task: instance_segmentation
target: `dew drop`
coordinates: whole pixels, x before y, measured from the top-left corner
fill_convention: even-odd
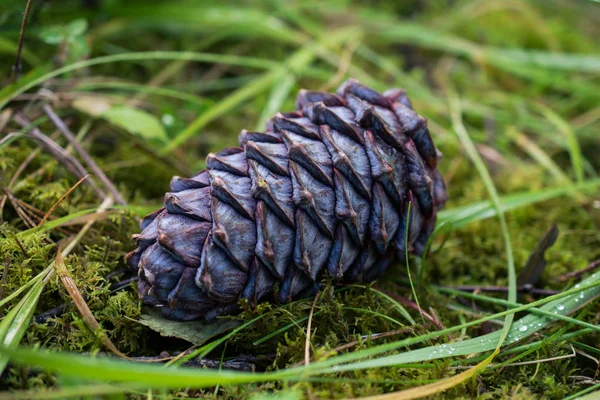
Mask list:
[[[524,326],[519,327],[519,331],[523,332],[527,331],[528,327],[526,325],[522,325]]]
[[[565,306],[563,305],[558,305],[557,308],[559,311],[563,311],[565,308]]]
[[[173,115],[167,113],[162,115],[161,118],[162,123],[166,126],[172,126],[175,121],[175,119]]]

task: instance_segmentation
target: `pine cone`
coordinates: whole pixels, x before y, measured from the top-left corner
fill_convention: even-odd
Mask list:
[[[135,237],[139,247],[127,255],[127,262],[139,274],[139,294],[144,303],[160,307],[166,317],[183,320],[235,313],[239,298],[246,298],[252,305],[263,298],[282,303],[315,293],[322,277],[327,274],[336,282],[370,281],[385,270],[395,257],[403,257],[406,249],[420,255],[435,226],[437,210],[445,203],[447,196],[443,179],[436,168],[439,157],[424,119],[415,112],[403,89],[394,89],[381,94],[351,79],[334,94],[301,90],[297,99],[297,112],[275,115],[268,123],[266,132],[241,131],[239,146],[208,155],[205,170],[190,178],[174,177],[162,208],[144,218],[141,224],[142,232]]]

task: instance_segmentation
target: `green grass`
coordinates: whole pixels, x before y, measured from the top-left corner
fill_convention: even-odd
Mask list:
[[[74,0],[34,5],[23,52],[23,76],[14,84],[9,84],[24,4],[9,0],[0,12],[0,140],[9,132],[12,138],[0,144],[0,185],[13,195],[1,211],[0,240],[0,398],[268,398],[345,398],[395,394],[438,398],[525,399],[593,398],[599,388],[596,359],[600,358],[600,276],[591,272],[564,281],[557,278],[600,258],[600,111],[600,6],[592,1],[543,0],[377,1],[324,0],[220,2],[171,1],[103,0],[95,11]],[[130,357],[175,353],[191,348],[184,340],[167,339],[139,322],[143,313],[133,283],[115,291],[109,287],[123,278],[124,254],[135,246],[129,236],[138,231],[136,219],[159,206],[171,175],[185,175],[203,167],[206,154],[236,144],[240,129],[259,129],[274,112],[294,109],[294,94],[301,88],[332,90],[348,76],[378,89],[405,87],[417,111],[427,118],[436,144],[444,155],[440,168],[449,186],[450,201],[441,213],[427,260],[411,256],[394,266],[375,284],[334,288],[327,284],[316,303],[311,324],[310,365],[303,365],[311,298],[280,306],[264,304],[241,313],[239,327],[208,339],[185,357],[159,365],[120,360],[108,354],[105,338]],[[129,202],[127,206],[103,204],[91,187],[81,184],[41,227],[28,226],[12,202],[38,220],[78,180],[28,138],[12,116],[22,112],[49,136],[56,130],[41,109],[48,101]],[[559,226],[559,241],[546,253],[547,265],[538,288],[557,291],[552,297],[517,293],[516,276],[552,222]],[[53,269],[57,252],[62,252],[67,269],[101,328],[90,331]],[[182,362],[197,357],[227,361],[246,354],[257,357],[255,373],[182,368]],[[394,296],[403,296],[439,318],[442,330]],[[471,293],[452,288],[460,285],[503,286],[506,291]],[[126,111],[127,118],[99,116],[93,107],[100,104]],[[55,309],[44,321],[35,317]],[[376,336],[402,328],[392,336]],[[57,143],[67,146],[60,134]]]

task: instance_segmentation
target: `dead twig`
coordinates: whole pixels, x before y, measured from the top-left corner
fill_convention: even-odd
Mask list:
[[[21,60],[22,51],[27,24],[29,17],[31,8],[32,0],[27,0],[26,7],[23,16],[20,32],[15,63],[12,69],[11,83],[15,83],[20,76],[21,70],[22,69]]]
[[[62,196],[57,200],[54,204],[43,217],[41,221],[38,223],[38,227],[39,226],[43,225],[53,212],[64,199],[78,186],[86,179],[92,175],[88,174],[82,178],[74,185]]]
[[[6,189],[10,190],[18,178],[23,172],[32,160],[39,154],[40,150],[36,149],[30,153],[27,157],[20,165],[15,172],[10,181]],[[0,221],[2,221],[3,209],[8,196],[5,192],[0,199]]]
[[[17,198],[12,192],[7,189],[4,189],[4,192],[8,199],[11,204],[19,216],[29,228],[35,228],[38,224],[40,220],[44,217],[46,213],[31,205]],[[60,227],[55,227],[56,230],[67,235],[71,233],[67,230]],[[45,239],[50,243],[53,242],[48,238]],[[70,224],[66,223],[60,226],[67,226]],[[49,219],[54,219],[54,217],[49,217]]]
[[[72,174],[79,180],[88,174],[82,164],[68,152],[47,136],[39,129],[35,127],[31,127],[31,122],[23,114],[17,114],[14,118],[19,125],[24,128],[30,128],[29,132],[30,136],[40,144],[44,149],[50,153]],[[90,179],[85,182],[94,189],[103,199],[107,198],[106,194],[98,186],[93,179]]]
[[[74,135],[58,115],[54,111],[48,104],[43,106],[44,111],[53,123],[59,130],[83,160],[88,167],[103,184],[113,196],[116,202],[122,205],[128,204],[112,182],[98,166],[90,155],[85,150],[77,140]]]
[[[36,223],[28,216],[12,193],[5,188],[4,192],[12,206],[18,215],[29,228],[32,228],[36,226]]]
[[[557,281],[562,282],[566,281],[573,278],[579,278],[580,276],[597,268],[600,267],[600,259],[599,259],[592,262],[587,266],[582,269],[575,271],[570,272],[560,276],[556,278]]]

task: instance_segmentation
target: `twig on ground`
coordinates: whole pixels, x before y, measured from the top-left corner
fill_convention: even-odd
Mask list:
[[[32,0],[27,0],[26,7],[23,16],[19,37],[18,42],[16,58],[15,64],[13,65],[12,72],[11,83],[15,83],[20,76],[21,71],[22,67],[21,62],[21,57],[24,40],[26,28],[30,13],[31,8]]]
[[[41,221],[38,223],[38,227],[39,226],[43,225],[46,220],[51,216],[53,212],[64,199],[69,196],[70,193],[77,187],[86,179],[92,175],[88,174],[82,178],[74,185],[62,196],[57,200],[43,217]]]
[[[579,278],[580,276],[597,268],[600,267],[600,259],[599,259],[592,262],[587,266],[582,269],[575,271],[570,272],[560,276],[556,278],[557,281],[562,282],[566,281],[573,278]]]
[[[84,167],[79,161],[46,135],[39,129],[35,127],[30,127],[30,136],[38,142],[44,149],[50,153],[70,172],[79,180],[88,174]],[[19,125],[24,128],[28,128],[31,126],[31,122],[23,114],[17,114],[14,118]],[[94,189],[103,199],[107,198],[106,194],[98,186],[93,179],[90,179],[85,182]]]
[[[44,111],[53,123],[59,130],[83,160],[89,168],[104,185],[113,196],[116,202],[122,205],[128,204],[113,183],[98,166],[90,155],[86,152],[66,125],[48,104],[43,106]]]
[[[19,166],[12,177],[6,189],[10,190],[16,181],[26,168],[29,164],[39,153],[41,149],[36,149],[30,153],[27,157]],[[8,196],[5,192],[0,199],[0,221],[2,221],[3,209]]]
[[[4,192],[12,206],[17,213],[18,215],[29,228],[32,228],[36,226],[36,223],[31,220],[31,219],[23,209],[14,196],[9,190],[5,189]]]
[[[4,192],[8,199],[11,204],[17,213],[23,220],[28,227],[33,228],[37,226],[40,220],[44,217],[46,213],[29,204],[18,198],[8,189],[4,189]],[[67,235],[71,233],[67,230],[63,228],[59,227],[55,227],[56,230]],[[50,243],[53,242],[48,238],[45,239]],[[54,219],[54,217],[49,217],[49,219]],[[70,223],[74,223],[73,219]]]

